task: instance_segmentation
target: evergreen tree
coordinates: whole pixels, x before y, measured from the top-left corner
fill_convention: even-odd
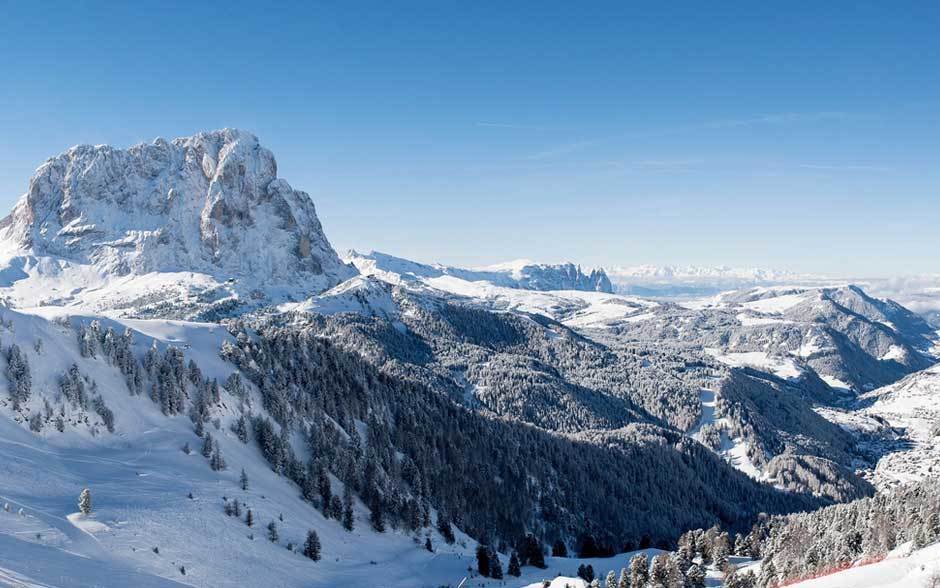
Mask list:
[[[559,539],[554,542],[552,548],[552,557],[568,557],[568,553],[566,544],[563,540]]]
[[[649,581],[655,588],[666,588],[668,581],[667,556],[664,554],[658,554],[652,560]]]
[[[510,558],[507,572],[510,576],[519,577],[521,574],[521,568],[518,557],[517,553],[513,551]]]
[[[350,488],[350,484],[345,484],[343,499],[343,507],[342,524],[345,530],[352,532],[354,526],[354,522],[353,501],[352,492]]]
[[[269,541],[277,543],[279,539],[279,536],[276,522],[272,520],[267,526],[268,536]]]
[[[727,533],[720,533],[714,540],[712,546],[712,559],[716,568],[724,572],[728,566],[729,562],[728,558],[730,553],[729,541]]]
[[[592,565],[580,564],[577,573],[579,577],[589,583],[595,579],[595,573]]]
[[[87,515],[91,513],[92,509],[92,500],[90,491],[88,488],[84,488],[80,494],[78,505],[80,511],[83,515]]]
[[[216,445],[213,452],[210,458],[210,466],[212,470],[217,471],[221,471],[226,469],[227,465],[221,453],[221,451],[217,444]]]
[[[14,343],[9,348],[7,354],[7,366],[6,373],[8,381],[8,389],[11,397],[14,410],[19,410],[21,404],[28,400],[31,392],[31,374],[26,354],[22,353],[18,345]]]
[[[490,577],[498,580],[503,579],[503,574],[502,565],[497,552],[490,548]]]
[[[617,576],[614,570],[610,570],[606,576],[605,584],[605,588],[617,588]]]
[[[675,553],[675,562],[680,572],[685,574],[686,572],[692,564],[692,555],[688,545],[680,545],[678,549]]]
[[[214,445],[211,433],[207,432],[205,434],[204,441],[201,452],[204,458],[210,458],[213,452]]]
[[[477,570],[480,575],[484,577],[490,577],[490,572],[491,559],[488,546],[479,543],[476,550]]]
[[[236,435],[239,440],[243,443],[247,443],[248,439],[248,432],[247,421],[244,415],[240,415],[238,419],[233,423],[232,428]]]
[[[426,538],[425,546],[426,550],[433,553],[433,547],[430,536]]]
[[[321,461],[318,461],[317,472],[317,484],[320,497],[322,510],[325,516],[329,516],[329,506],[332,495],[331,482],[326,468]]]
[[[243,491],[247,491],[248,487],[248,477],[243,467],[241,470],[239,482],[240,486]]]
[[[311,529],[308,532],[303,551],[303,555],[314,561],[319,561],[321,557],[320,550],[321,548],[319,539],[316,531]]]
[[[666,562],[666,584],[667,588],[684,588],[684,573],[679,564],[679,558],[675,553],[665,554]]]
[[[757,584],[757,579],[753,572],[749,570],[744,572],[740,572],[732,570],[725,575],[723,585],[728,588],[755,588]]]
[[[775,566],[772,559],[762,562],[759,583],[760,586],[772,586],[778,583],[778,579]]]
[[[749,547],[747,546],[745,538],[739,533],[736,533],[735,535],[733,551],[734,554],[740,556],[747,556],[749,552]]]
[[[530,533],[522,537],[519,543],[519,549],[520,563],[523,565],[531,565],[543,569],[545,568],[544,555],[540,541]]]
[[[245,522],[247,526],[252,527],[254,523],[254,518],[253,513],[251,509],[248,509],[246,513],[246,517]]]
[[[627,568],[622,568],[620,572],[617,588],[631,588],[630,580],[630,576]]]
[[[438,531],[444,539],[446,543],[451,544],[455,543],[455,537],[449,518],[444,513],[439,511],[437,519],[437,527]]]
[[[337,520],[340,520],[343,516],[343,505],[342,500],[339,496],[335,494],[331,496],[328,512],[328,516]]]
[[[315,460],[310,460],[307,465],[307,470],[301,483],[301,492],[304,499],[311,502],[314,502],[317,494],[317,474]]]
[[[630,575],[632,588],[645,588],[649,578],[649,561],[648,556],[644,553],[640,553],[633,556],[630,561]]]
[[[693,563],[689,568],[685,574],[686,580],[686,588],[704,588],[706,575],[704,569],[697,564]]]
[[[370,521],[372,526],[375,531],[381,533],[385,531],[385,526],[382,502],[381,497],[375,495],[372,501],[371,508]]]

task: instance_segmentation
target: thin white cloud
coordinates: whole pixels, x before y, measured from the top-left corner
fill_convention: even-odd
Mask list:
[[[705,160],[697,159],[680,159],[670,160],[643,160],[631,162],[633,166],[647,168],[682,168],[695,166],[703,164]]]
[[[504,129],[534,131],[544,131],[561,130],[556,127],[550,127],[530,125],[523,125],[511,123],[495,122],[475,122],[474,126],[478,127]]]
[[[595,141],[579,141],[559,145],[528,155],[525,159],[536,161],[551,159],[583,150],[593,145]]]
[[[795,112],[773,113],[744,118],[719,120],[706,123],[705,126],[713,128],[727,128],[757,126],[769,126],[799,124],[815,122],[856,120],[861,119],[872,118],[867,114],[838,111],[820,111],[818,112]]]
[[[873,118],[873,114],[841,111],[817,111],[813,112],[786,112],[765,114],[749,117],[701,122],[682,127],[666,128],[639,132],[619,137],[613,136],[571,142],[548,147],[524,157],[528,161],[537,161],[553,159],[581,151],[589,147],[618,140],[630,135],[635,139],[653,136],[663,136],[693,132],[699,132],[709,129],[730,129],[757,126],[781,126],[838,121],[864,120]],[[609,161],[604,164],[613,167],[631,167],[649,169],[678,169],[691,167],[703,163],[699,160],[644,160],[631,162]],[[804,164],[805,169],[813,169],[835,171],[891,171],[890,168],[862,165],[842,165]],[[563,130],[558,128],[540,127],[498,122],[476,122],[476,126],[483,127],[534,131]]]
[[[806,169],[823,171],[846,172],[889,172],[894,170],[888,167],[859,164],[819,164],[809,163],[797,165],[799,168]]]

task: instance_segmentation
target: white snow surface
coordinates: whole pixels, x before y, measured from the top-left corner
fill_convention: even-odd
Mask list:
[[[570,327],[591,328],[605,328],[624,320],[642,320],[658,307],[658,303],[637,297],[582,290],[533,290],[521,288],[506,277],[512,273],[507,268],[517,268],[518,264],[478,270],[465,270],[444,266],[425,265],[377,252],[366,254],[351,252],[345,257],[365,276],[370,276],[397,286],[420,292],[428,292],[438,295],[458,297],[478,303],[495,310],[539,314],[553,318]]]
[[[940,578],[940,542],[910,553],[910,544],[902,546],[891,553],[882,561],[872,564],[850,568],[827,576],[792,584],[791,588],[931,588],[938,584],[930,583],[933,578]]]
[[[734,367],[749,366],[773,374],[784,379],[796,379],[802,376],[803,370],[796,364],[792,358],[771,356],[764,352],[759,351],[745,352],[726,352],[708,347],[705,351],[724,364]]]

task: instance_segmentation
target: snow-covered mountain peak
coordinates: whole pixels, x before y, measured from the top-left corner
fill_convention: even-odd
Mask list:
[[[325,236],[310,197],[278,177],[274,156],[249,132],[225,129],[168,141],[161,139],[127,148],[80,145],[42,163],[12,213],[0,223],[0,248],[16,279],[44,272],[43,267],[98,274],[103,279],[159,273],[191,272],[208,276],[217,283],[239,282],[246,293],[262,298],[279,286],[305,294],[323,291],[355,275],[355,269],[342,263]]]
[[[109,275],[143,274],[151,272],[196,271],[228,279],[247,275],[282,282],[300,275],[315,289],[322,291],[355,273],[341,263],[325,237],[311,199],[278,177],[274,154],[262,147],[255,136],[245,131],[226,129],[168,141],[162,139],[120,150],[109,146],[76,146],[45,162],[31,179],[28,191],[0,226],[0,236],[8,252],[57,257],[79,264],[90,264]]]

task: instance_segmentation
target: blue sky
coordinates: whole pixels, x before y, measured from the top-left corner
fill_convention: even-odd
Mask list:
[[[306,3],[269,9],[262,3],[0,3],[0,207],[7,210],[26,189],[30,174],[44,159],[78,142],[123,145],[227,126],[250,129],[276,154],[281,176],[313,197],[328,235],[337,248],[376,249],[416,259],[470,265],[516,258],[612,265],[683,263],[749,265],[857,276],[940,272],[940,6],[936,3],[829,3],[375,2]]]

